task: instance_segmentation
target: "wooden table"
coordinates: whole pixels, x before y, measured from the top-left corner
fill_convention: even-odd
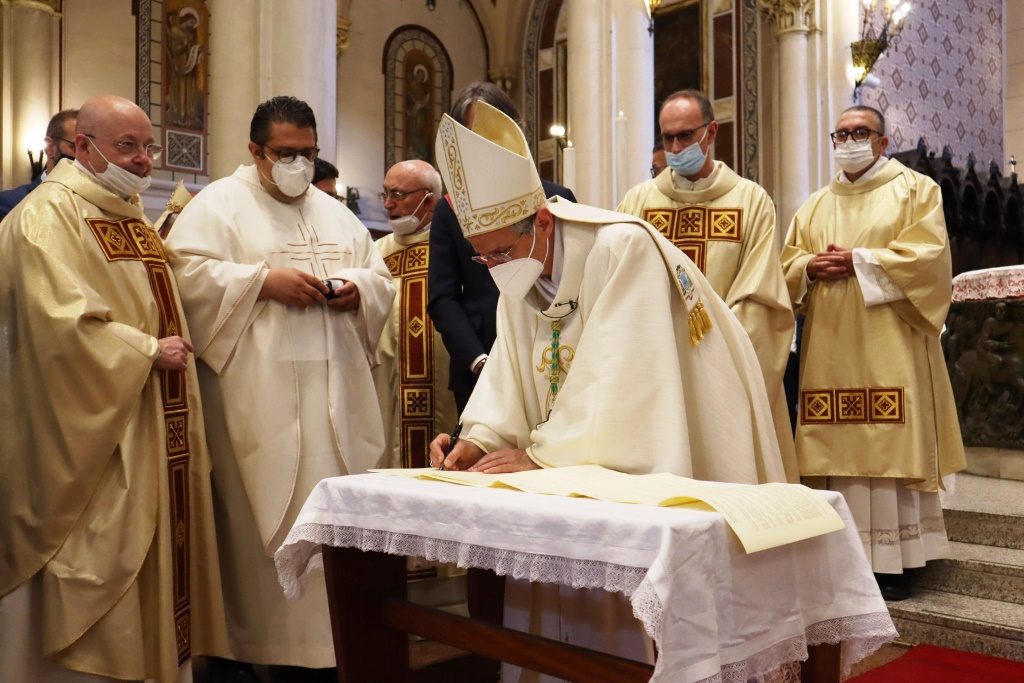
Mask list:
[[[846,530],[747,555],[718,513],[627,505],[489,489],[478,489],[378,475],[359,475],[325,480],[314,490],[275,559],[286,594],[299,591],[300,581],[321,579],[307,573],[322,559],[327,585],[340,681],[435,681],[409,669],[409,634],[557,677],[589,683],[639,681],[701,681],[720,674],[745,679],[809,653],[801,671],[803,681],[838,682],[841,676],[838,638],[850,644],[844,663],[851,665],[896,636],[841,495],[821,491],[849,526]],[[659,668],[501,627],[503,580],[493,570],[519,578],[539,577],[550,583],[623,592],[659,650]],[[406,555],[469,567],[470,619],[408,603],[406,599]],[[580,572],[598,563],[597,578]]]
[[[471,597],[471,619],[409,603],[405,597],[406,579],[404,557],[323,545],[322,551],[337,661],[339,682],[370,681],[417,681],[417,673],[409,669],[409,633],[535,671],[583,683],[637,683],[649,681],[653,673],[653,666],[504,628],[500,624],[504,578],[483,570],[469,570],[470,593],[482,591],[477,605]],[[805,683],[838,683],[840,679],[840,645],[821,644],[809,647],[809,659],[801,664],[801,680]]]

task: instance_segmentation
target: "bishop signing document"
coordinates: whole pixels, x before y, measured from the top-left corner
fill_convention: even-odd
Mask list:
[[[546,201],[525,137],[511,118],[479,101],[471,130],[444,115],[436,138],[436,158],[462,230],[498,285],[497,340],[462,417],[462,434],[453,448],[448,434],[440,434],[431,445],[431,464],[449,469],[497,473],[591,463],[631,474],[666,472],[699,479],[754,484],[787,480],[761,370],[747,333],[691,260],[650,225],[639,218],[561,200]],[[553,585],[508,582],[505,622],[509,626],[638,660],[652,661],[652,647],[621,594],[572,590]],[[527,681],[530,674],[506,665],[504,681]]]

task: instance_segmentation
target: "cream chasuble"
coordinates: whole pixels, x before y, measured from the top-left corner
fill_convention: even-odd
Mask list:
[[[871,178],[853,185],[834,182],[811,196],[794,217],[783,253],[783,265],[792,300],[806,313],[801,360],[800,422],[796,439],[801,475],[907,478],[915,490],[937,491],[941,477],[965,467],[964,453],[951,388],[938,339],[951,298],[951,267],[940,189],[933,181],[891,159]],[[808,261],[817,253],[825,251],[830,243],[846,248],[868,248],[891,281],[907,297],[867,308],[857,278],[808,284],[805,273]]]
[[[757,359],[746,333],[694,264],[657,232],[633,217],[562,201],[550,201],[548,207],[561,224],[565,257],[560,285],[552,304],[542,309],[535,289],[523,303],[499,297],[497,341],[463,416],[463,436],[489,452],[506,447],[526,448],[535,462],[546,467],[594,463],[628,473],[667,472],[707,480],[753,483],[786,480]],[[694,346],[687,323],[689,311],[698,298],[710,317],[710,331]]]
[[[453,395],[449,390],[449,356],[427,313],[427,272],[429,253],[429,229],[410,235],[388,234],[374,242],[392,276],[397,295],[380,339],[378,355],[379,364],[372,369],[385,429],[387,467],[423,467],[429,464],[428,454],[430,441],[440,432],[450,432],[456,424],[457,414]]]
[[[645,219],[695,262],[714,289],[725,301],[749,335],[757,355],[772,408],[774,423],[789,481],[798,481],[798,473],[792,432],[783,384],[783,377],[790,353],[795,321],[780,263],[775,234],[776,207],[761,186],[738,175],[719,160],[709,187],[692,191],[675,188],[672,171],[668,170],[632,188],[620,203],[618,210]]]
[[[500,296],[497,313],[498,335],[487,364],[463,414],[463,436],[489,452],[505,447],[525,448],[535,462],[544,467],[595,464],[630,473],[669,472],[695,478],[746,483],[786,480],[758,362],[746,332],[693,263],[653,228],[630,216],[558,200],[547,205],[560,224],[564,257],[558,290],[549,306],[533,290],[522,303]],[[505,626],[641,661],[652,661],[652,646],[623,596],[598,590],[576,591],[564,587],[508,581],[506,592]],[[502,680],[519,683],[555,680],[505,664]],[[702,338],[694,337],[688,322],[698,300],[711,321]]]
[[[225,600],[233,657],[242,661],[315,667],[334,666],[334,653],[323,581],[309,583],[307,596],[293,604],[286,601],[276,579],[272,555],[285,536],[309,492],[323,478],[365,471],[382,463],[385,439],[369,367],[394,296],[389,275],[365,228],[344,206],[313,187],[295,204],[280,203],[262,189],[254,166],[242,166],[231,176],[210,184],[185,207],[167,241],[185,309],[193,328],[204,398],[208,405],[207,423],[213,459],[218,533],[221,544]],[[359,310],[344,312],[316,306],[301,310],[257,297],[270,267],[298,268],[322,278],[342,278],[356,283],[360,293]]]
[[[0,642],[15,636],[31,639],[23,653],[0,646],[9,675],[29,652],[41,652],[46,660],[70,669],[119,679],[175,681],[180,665],[196,654],[227,655],[210,490],[210,467],[194,360],[184,372],[154,369],[159,337],[189,334],[160,239],[146,222],[139,198],[123,201],[70,163],[63,163],[0,225],[0,434],[0,516],[0,596],[31,588],[33,633],[14,634],[6,623],[0,626]]]

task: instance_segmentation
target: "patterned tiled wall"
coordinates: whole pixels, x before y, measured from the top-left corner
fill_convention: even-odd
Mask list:
[[[964,166],[969,152],[974,152],[979,172],[985,170],[993,158],[1004,170],[1007,162],[1003,157],[1003,75],[1002,52],[1003,30],[1002,0],[933,0],[926,3],[917,3],[908,17],[896,51],[891,50],[879,60],[873,71],[882,83],[875,89],[863,89],[863,103],[879,108],[886,116],[891,138],[890,151],[910,150],[922,136],[929,148],[938,152],[944,144],[950,147],[955,165]]]

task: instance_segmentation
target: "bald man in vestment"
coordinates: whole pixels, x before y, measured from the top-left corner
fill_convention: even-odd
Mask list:
[[[88,100],[80,110],[75,138],[77,161],[63,161],[0,225],[0,463],[0,657],[4,680],[36,683],[122,680],[191,681],[190,656],[227,653],[212,511],[210,469],[199,390],[188,329],[161,241],[145,219],[139,194],[148,187],[154,159],[160,155],[147,114],[130,101],[108,95]]]

